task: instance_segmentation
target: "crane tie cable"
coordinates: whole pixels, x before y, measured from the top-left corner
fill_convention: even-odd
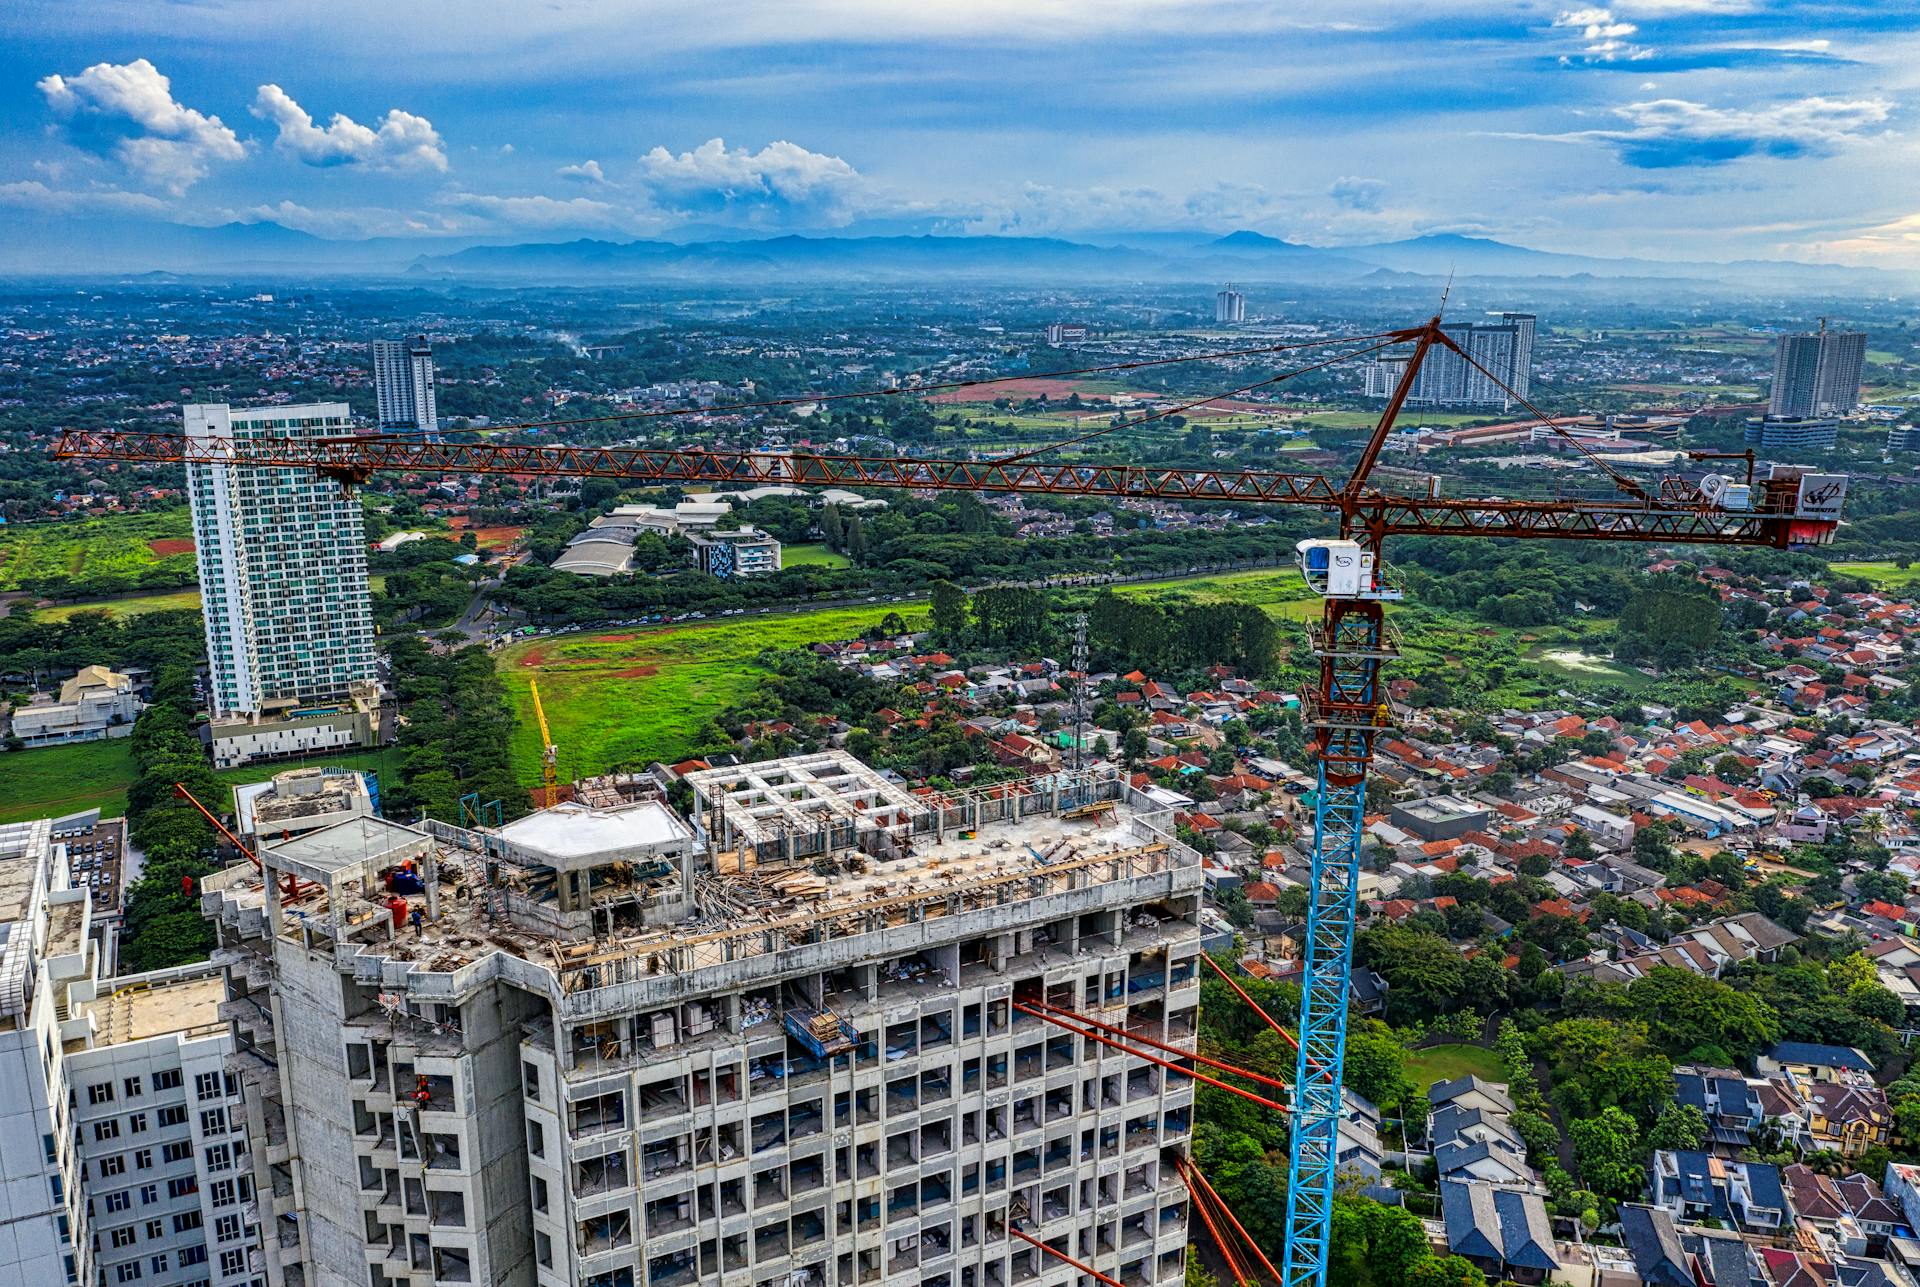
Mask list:
[[[1573,446],[1601,471],[1611,477],[1618,489],[1641,500],[1651,502],[1654,498],[1639,484],[1615,469],[1583,442],[1524,396],[1518,393],[1459,345],[1442,333],[1440,341],[1516,401],[1539,421]]]

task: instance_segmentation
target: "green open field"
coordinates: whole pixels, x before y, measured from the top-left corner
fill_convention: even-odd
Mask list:
[[[1645,687],[1655,682],[1654,678],[1628,665],[1614,661],[1603,652],[1586,649],[1576,642],[1559,641],[1538,643],[1527,649],[1524,655],[1529,663],[1547,674],[1572,682],[1611,683],[1634,689]]]
[[[830,550],[823,544],[814,543],[784,546],[782,550],[782,567],[817,566],[832,568],[844,568],[850,566],[850,560],[847,556]]]
[[[765,672],[753,662],[760,651],[853,637],[893,610],[917,628],[925,617],[924,604],[902,603],[801,613],[784,613],[640,630],[557,635],[512,645],[497,654],[496,663],[507,683],[519,717],[513,760],[524,783],[538,784],[540,752],[528,681],[537,678],[564,775],[578,777],[659,760],[670,762],[693,750],[702,724],[750,692]],[[1317,611],[1318,603],[1293,571],[1254,571],[1117,586],[1120,593],[1142,597],[1176,596],[1198,600],[1252,602],[1276,617],[1298,620]]]
[[[65,620],[83,611],[104,611],[117,618],[123,619],[154,612],[177,610],[199,610],[201,601],[198,589],[178,590],[59,605],[39,609],[36,614],[38,620],[55,622]]]
[[[620,766],[639,767],[655,760],[672,762],[692,751],[704,723],[752,691],[767,672],[753,661],[761,651],[854,637],[896,610],[916,629],[925,620],[924,604],[878,604],[857,608],[747,616],[712,622],[616,632],[557,635],[510,646],[495,656],[519,715],[512,755],[518,774],[531,787],[540,779],[540,749],[529,684],[536,677],[564,777],[591,776]]]
[[[1424,1091],[1434,1083],[1472,1074],[1492,1083],[1504,1086],[1507,1082],[1506,1072],[1496,1051],[1466,1044],[1442,1044],[1409,1053],[1406,1070],[1413,1083]]]
[[[1830,569],[1837,574],[1863,578],[1884,589],[1903,589],[1920,581],[1920,565],[1901,567],[1890,561],[1833,562]]]
[[[1342,429],[1373,428],[1379,421],[1379,412],[1374,410],[1316,410],[1297,421],[1294,427],[1304,429],[1315,427]],[[1488,415],[1485,411],[1444,411],[1428,408],[1407,411],[1400,421],[1405,426],[1431,425],[1451,427],[1481,423],[1500,423],[1506,418]]]
[[[703,723],[750,693],[765,673],[753,661],[761,651],[852,637],[894,609],[917,627],[926,613],[920,604],[877,604],[865,607],[735,618],[701,624],[635,630],[554,635],[512,645],[495,656],[519,715],[513,759],[521,781],[537,786],[541,758],[528,681],[537,678],[564,774],[575,778],[659,760],[670,762],[694,750]],[[1136,583],[1115,588],[1120,593],[1139,598],[1253,604],[1277,619],[1300,622],[1318,614],[1320,604],[1293,570],[1258,570]],[[1457,630],[1428,630],[1414,651],[1442,655],[1483,644],[1489,634],[1512,634],[1539,650],[1580,653],[1581,631],[1561,629],[1530,633],[1464,622]],[[1535,702],[1556,683],[1573,677],[1574,662],[1532,659],[1533,667],[1515,674],[1502,695]],[[1646,677],[1598,658],[1609,681],[1646,684]],[[1610,622],[1581,622],[1583,630],[1604,630]]]
[[[118,739],[105,741],[32,749],[0,755],[0,776],[6,781],[6,790],[0,794],[0,824],[66,814],[99,806],[105,816],[119,816],[125,812],[126,792],[135,774],[129,741]]]
[[[48,816],[59,816],[97,807],[109,818],[125,813],[127,791],[136,775],[129,742],[125,738],[20,751],[0,755],[0,775],[7,787],[0,799],[0,824]],[[309,761],[283,761],[218,771],[217,776],[230,786],[262,781],[281,771],[304,766],[351,768],[378,773],[383,784],[398,781],[399,758],[391,748],[379,751],[319,758]],[[217,811],[230,808],[231,801],[204,801]]]
[[[153,570],[192,572],[194,565],[189,517],[185,509],[164,512],[19,524],[0,529],[0,591],[15,590],[44,578],[72,578],[114,576],[134,577]]]
[[[59,604],[35,609],[37,620],[59,622],[85,611],[104,611],[117,618],[123,619],[160,611],[185,610],[199,610],[201,603],[198,589],[177,590],[119,596],[111,598]],[[383,588],[386,574],[374,574],[369,577],[370,588],[377,593]]]
[[[1321,601],[1309,591],[1299,573],[1291,569],[1242,571],[1214,575],[1143,582],[1115,587],[1116,593],[1129,597],[1155,599],[1182,599],[1204,603],[1237,603],[1257,606],[1275,619],[1303,621],[1319,616]]]

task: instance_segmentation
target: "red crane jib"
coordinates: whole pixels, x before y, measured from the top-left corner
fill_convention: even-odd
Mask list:
[[[680,484],[757,486],[778,484],[922,491],[964,491],[1306,506],[1341,516],[1342,527],[1375,540],[1402,535],[1503,537],[1771,547],[1827,543],[1836,528],[1847,479],[1782,466],[1752,487],[1744,507],[1725,507],[1682,478],[1666,478],[1647,494],[1560,499],[1452,498],[1400,494],[1317,475],[1246,469],[1147,467],[1113,464],[977,461],[738,451],[419,441],[372,435],[306,439],[191,440],[177,433],[69,429],[53,448],[57,458],[127,463],[199,463],[304,468],[356,485],[381,472],[603,477]]]

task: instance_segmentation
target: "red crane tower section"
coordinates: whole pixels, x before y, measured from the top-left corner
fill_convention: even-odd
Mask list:
[[[1302,572],[1326,605],[1310,634],[1321,677],[1306,706],[1319,777],[1296,1070],[1291,1089],[1291,1158],[1283,1287],[1323,1287],[1326,1279],[1359,850],[1373,745],[1391,717],[1378,671],[1396,653],[1384,606],[1400,596],[1382,556],[1390,536],[1523,538],[1776,548],[1827,543],[1838,526],[1848,478],[1777,464],[1760,477],[1750,451],[1742,475],[1668,476],[1642,483],[1615,470],[1457,345],[1435,317],[1418,326],[1371,335],[1056,373],[1064,375],[1354,343],[1364,345],[1237,389],[1241,394],[1398,343],[1414,346],[1400,379],[1348,478],[1278,471],[1042,461],[1035,458],[1101,435],[1107,430],[998,459],[974,460],[616,446],[594,447],[497,442],[442,442],[373,433],[309,439],[190,440],[178,433],[67,430],[53,449],[59,458],[134,463],[215,463],[308,468],[351,487],[387,471],[594,477],[712,487],[780,484],[855,489],[992,492],[1309,507],[1333,517],[1338,537],[1301,541],[1295,549]],[[1584,454],[1612,488],[1595,496],[1535,499],[1407,494],[1375,486],[1372,474],[1427,355],[1436,347],[1450,349]],[[772,399],[731,410],[868,396],[917,396],[986,380]],[[681,412],[627,412],[559,424],[655,419]],[[1202,403],[1189,402],[1146,418],[1159,419]],[[1695,460],[1729,459],[1725,453],[1693,453]],[[1112,1040],[1088,1028],[1089,1040]]]

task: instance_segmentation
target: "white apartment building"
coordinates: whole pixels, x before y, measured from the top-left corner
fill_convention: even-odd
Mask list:
[[[0,826],[0,983],[0,1137],[0,1155],[6,1159],[0,1193],[0,1281],[44,1284],[93,1282],[93,1268],[62,1050],[65,1023],[70,1016],[66,985],[84,975],[89,957],[87,894],[69,887],[65,861],[56,861],[49,820]]]
[[[363,518],[359,500],[308,469],[195,463],[188,466],[188,486],[207,635],[212,708],[215,719],[284,714],[342,699],[357,685],[375,681],[373,634]],[[346,403],[233,409],[223,404],[194,404],[184,407],[186,436],[215,454],[231,454],[232,442],[264,437],[302,438],[345,434],[351,424]]]
[[[1782,335],[1778,341],[1768,409],[1769,418],[1814,420],[1851,414],[1857,409],[1868,339],[1865,332],[1828,330],[1824,318],[1816,333]]]
[[[6,1160],[0,1194],[0,1282],[141,1284],[145,1287],[246,1287],[257,1282],[261,1263],[239,1084],[225,1069],[232,1038],[221,1010],[226,988],[219,968],[205,964],[132,976],[101,978],[88,890],[68,887],[66,859],[46,820],[0,828],[0,1068],[0,1149]]]
[[[1534,314],[1502,313],[1497,323],[1456,322],[1446,324],[1443,329],[1472,359],[1472,363],[1453,350],[1435,346],[1424,358],[1408,397],[1410,406],[1480,406],[1504,409],[1530,393],[1532,358],[1538,320]],[[1363,394],[1370,398],[1389,398],[1403,375],[1408,358],[1400,357],[1376,357],[1363,368]]]
[[[132,724],[145,705],[136,694],[133,678],[102,665],[89,665],[63,683],[57,701],[37,701],[11,711],[11,732],[29,747],[53,745],[128,736],[132,731]]]
[[[203,893],[235,997],[235,1060],[250,1111],[286,1115],[286,1149],[254,1151],[256,1183],[298,1254],[269,1235],[269,1282],[335,1287],[484,1283],[523,1287],[840,1287],[1064,1287],[1080,1273],[1030,1238],[1131,1283],[1177,1283],[1186,1269],[1186,1195],[1172,1162],[1188,1152],[1192,1083],[1014,1008],[1043,1000],[1190,1049],[1198,1005],[1199,856],[1172,837],[1172,820],[1109,774],[1061,774],[954,795],[918,796],[838,751],[692,775],[699,815],[691,825],[655,799],[601,808],[567,803],[485,832],[357,819],[265,848],[266,875],[239,866],[207,880]]]
[[[435,387],[435,372],[431,345],[423,335],[400,341],[377,340],[372,343],[372,369],[378,424],[382,430],[416,431],[438,438],[438,424]]]
[[[224,1067],[232,1046],[228,1025],[220,1012],[226,989],[219,968],[204,964],[100,981],[99,994],[82,1008],[94,1026],[90,1048],[67,1055],[67,1071],[98,1281],[110,1286],[139,1282],[144,1287],[249,1287],[261,1275],[258,1217],[252,1191],[245,1109],[239,1098],[239,1080]]]

